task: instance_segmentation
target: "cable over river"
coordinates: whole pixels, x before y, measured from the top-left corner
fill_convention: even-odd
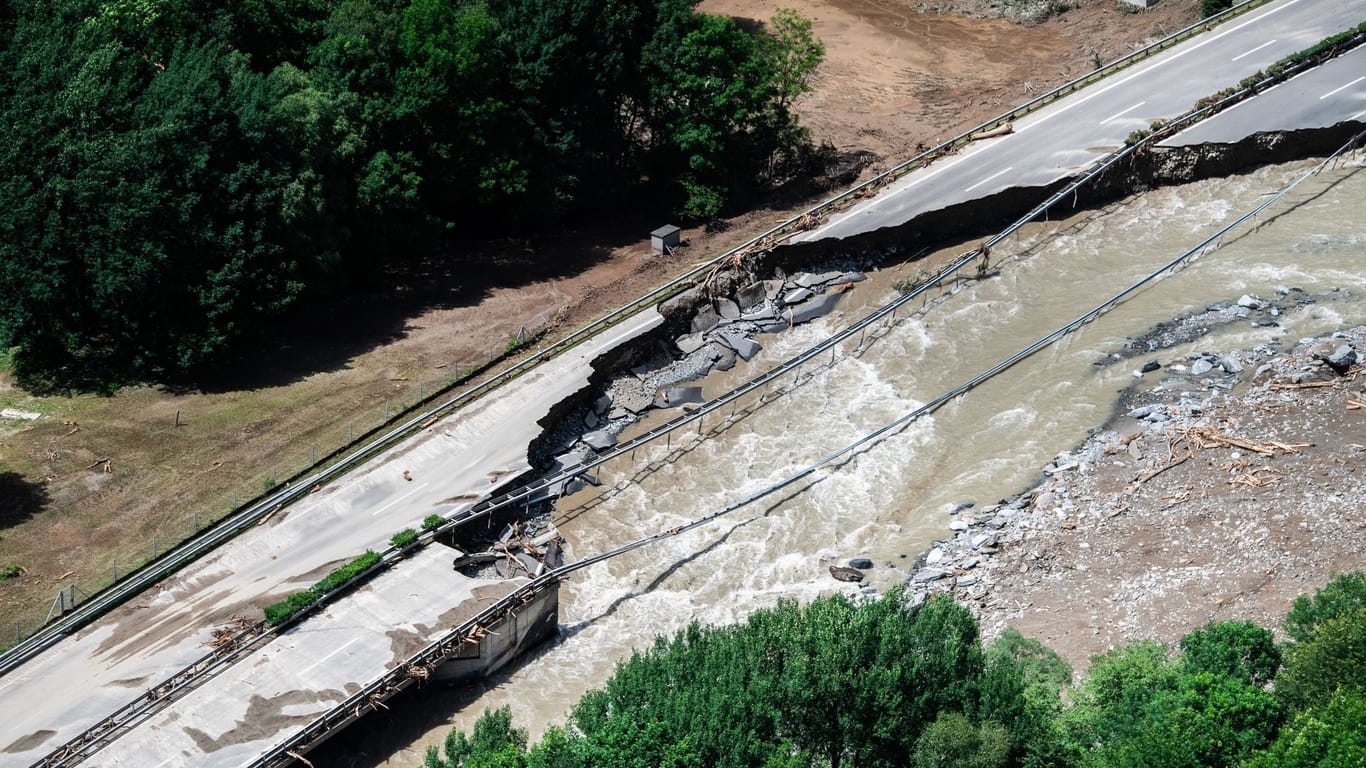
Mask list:
[[[816,595],[860,589],[831,579],[827,568],[854,556],[871,558],[870,586],[881,590],[903,582],[916,558],[936,538],[947,537],[951,512],[964,502],[990,503],[1030,486],[1044,466],[1107,420],[1124,388],[1155,386],[1134,374],[1149,358],[1176,365],[1194,353],[1284,343],[1366,321],[1366,272],[1361,267],[1366,245],[1366,170],[1361,152],[1302,183],[1255,221],[1225,238],[1222,246],[1146,288],[1065,339],[857,455],[709,527],[692,530],[577,573],[561,592],[562,638],[480,692],[431,690],[401,705],[403,713],[362,725],[330,749],[369,753],[360,765],[418,766],[424,745],[441,741],[450,725],[468,729],[485,708],[511,705],[516,722],[535,733],[563,720],[579,695],[605,681],[620,658],[693,621],[732,623],[781,599],[809,600]],[[1301,162],[1149,193],[1051,224],[1033,225],[992,251],[997,277],[963,284],[929,302],[937,305],[923,315],[904,316],[855,356],[847,345],[832,368],[804,372],[802,385],[772,402],[743,401],[733,419],[707,419],[707,440],[687,431],[600,468],[603,485],[560,501],[555,521],[580,556],[605,551],[647,533],[683,525],[790,474],[946,391],[1076,317],[1230,223],[1316,164]],[[931,255],[925,262],[884,270],[849,293],[837,314],[763,340],[766,349],[755,360],[701,382],[711,398],[819,341],[890,297],[895,283],[951,258],[969,245]],[[1244,295],[1283,302],[1272,325],[1237,319],[1192,342],[1120,360],[1127,341],[1177,317],[1236,302]]]

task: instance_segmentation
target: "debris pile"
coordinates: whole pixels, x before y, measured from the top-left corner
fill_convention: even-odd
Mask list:
[[[552,524],[538,529],[520,521],[515,521],[504,528],[497,540],[486,551],[472,554],[463,554],[455,558],[453,567],[465,575],[474,578],[506,579],[520,576],[534,578],[563,565],[565,540]]]
[[[1295,597],[1323,585],[1333,573],[1366,568],[1360,546],[1359,500],[1366,491],[1366,365],[1366,326],[1302,341],[1285,353],[1262,347],[1214,356],[1246,365],[1240,374],[1191,364],[1212,357],[1204,353],[1163,362],[1164,379],[1134,396],[1141,402],[1123,406],[1107,428],[1078,448],[1058,456],[1037,487],[982,510],[955,510],[950,536],[938,541],[909,573],[907,588],[914,603],[937,591],[951,591],[975,610],[988,636],[1012,625],[1062,651],[1076,666],[1109,647],[1146,636],[1172,641],[1209,621],[1239,619],[1277,627]]]

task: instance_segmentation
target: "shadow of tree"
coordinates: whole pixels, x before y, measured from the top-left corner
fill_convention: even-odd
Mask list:
[[[16,526],[28,520],[47,506],[49,499],[45,486],[28,480],[18,473],[10,471],[0,471],[0,530]]]

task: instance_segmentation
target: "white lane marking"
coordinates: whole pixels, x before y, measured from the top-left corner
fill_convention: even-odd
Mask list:
[[[1362,111],[1355,114],[1348,118],[1348,121],[1355,121],[1359,118],[1366,114],[1366,110],[1362,110]]]
[[[1235,33],[1252,24],[1265,20],[1269,17],[1303,1],[1301,0],[1287,0],[1289,1],[1210,37],[1208,33],[1197,36],[1195,44],[1134,72],[1090,93],[1088,89],[1077,92],[1082,98],[1068,98],[1068,102],[1052,112],[1040,113],[1035,121],[1015,129],[1015,136],[1038,126],[1063,114],[1134,79],[1148,74],[1160,67],[1170,64],[1222,38]]]
[[[1331,91],[1320,96],[1318,100],[1324,100],[1340,92],[1361,82],[1366,79],[1366,76],[1362,76]]]
[[[1100,122],[1100,125],[1105,125],[1118,118],[1141,107],[1147,103],[1146,100],[1139,102],[1136,104],[1119,112]]]
[[[1013,165],[1012,167],[1008,167],[966,188],[964,191],[968,192],[1004,174],[1013,169]]]
[[[409,496],[428,486],[431,483],[423,483],[402,494],[388,503],[377,509],[372,514],[372,516],[377,516]]]
[[[1039,113],[1037,121],[1015,126],[1014,136],[1045,122],[1070,109],[1142,75],[1255,23],[1262,21],[1294,5],[1298,4],[1303,0],[1289,0],[1262,13],[1254,12],[1248,19],[1212,36],[1207,33],[1197,37],[1194,45],[1171,56],[1144,67],[1092,93],[1080,92],[1086,95],[1051,113]],[[925,173],[913,172],[881,194],[862,205],[853,207],[845,214],[832,218],[826,225],[807,233],[803,241],[813,241],[825,236],[847,222],[874,214],[893,198],[972,157],[974,153],[957,156],[946,163],[934,163]],[[989,144],[984,147],[989,148],[997,145]]]
[[[340,653],[347,648],[357,642],[358,638],[353,638],[326,655],[319,659],[311,665],[304,669],[300,674],[308,672]]]
[[[1243,53],[1231,59],[1230,61],[1235,62],[1239,60],[1255,53],[1270,45],[1271,45],[1278,41],[1275,39],[1271,39],[1262,44]]]

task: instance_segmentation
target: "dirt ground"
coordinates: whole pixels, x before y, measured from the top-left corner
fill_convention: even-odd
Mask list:
[[[1366,485],[1366,369],[1359,363],[1337,374],[1320,357],[1345,344],[1366,360],[1366,327],[1333,337],[1302,342],[1289,351],[1247,350],[1227,352],[1243,369],[1234,376],[1215,366],[1200,373],[1195,360],[1165,360],[1162,386],[1131,403],[1129,413],[1057,465],[1072,464],[1016,502],[1017,513],[995,534],[1001,549],[983,561],[971,586],[956,590],[976,611],[988,636],[1012,626],[1061,652],[1079,673],[1092,655],[1133,640],[1150,637],[1170,644],[1209,621],[1248,620],[1277,631],[1296,597],[1319,589],[1336,574],[1366,568],[1366,523],[1360,516]],[[1208,386],[1241,382],[1230,392]]]
[[[10,643],[7,626],[24,635],[44,620],[58,589],[73,584],[87,594],[247,500],[452,380],[459,371],[490,359],[523,329],[560,334],[633,298],[706,257],[717,255],[817,201],[813,199],[789,208],[764,207],[736,217],[710,234],[699,227],[684,230],[686,246],[670,258],[650,257],[645,233],[665,220],[664,212],[632,212],[620,221],[593,223],[546,243],[517,240],[489,244],[500,266],[489,282],[470,285],[456,266],[412,281],[418,288],[353,304],[291,330],[221,391],[171,391],[155,387],[129,387],[112,396],[33,397],[0,372],[0,407],[42,414],[36,421],[0,418],[0,566],[19,565],[24,575],[0,581],[0,648]],[[763,19],[785,5],[813,18],[828,55],[799,110],[817,141],[829,141],[842,152],[867,150],[883,158],[864,174],[912,155],[915,147],[950,136],[1194,19],[1195,0],[1167,0],[1145,13],[1121,13],[1114,0],[1095,0],[1036,26],[915,11],[916,4],[891,0],[786,0],[780,3],[703,0],[700,10]],[[980,11],[983,3],[966,0],[961,7]]]

